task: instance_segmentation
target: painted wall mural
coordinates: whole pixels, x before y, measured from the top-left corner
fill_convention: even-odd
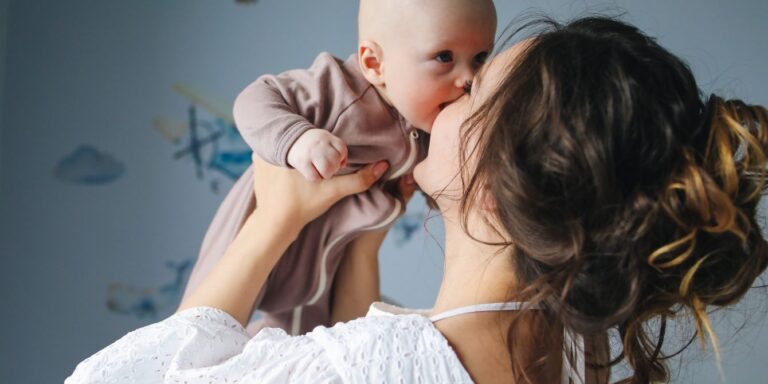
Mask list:
[[[173,90],[189,102],[186,121],[160,117],[153,119],[153,127],[172,144],[178,148],[173,155],[173,159],[191,162],[198,179],[209,183],[211,190],[216,193],[220,192],[221,177],[234,181],[239,178],[251,163],[252,151],[242,139],[234,124],[231,104],[203,96],[188,86],[176,83]]]
[[[425,214],[423,211],[406,213],[394,223],[391,230],[396,246],[402,246],[413,238],[413,237],[423,226]]]
[[[163,312],[178,305],[180,301],[187,278],[193,265],[193,260],[184,260],[180,262],[168,261],[165,266],[173,272],[172,279],[167,283],[152,287],[141,287],[131,286],[119,283],[113,283],[108,287],[106,305],[109,310],[117,314],[134,316],[141,319],[145,318],[156,319]]]

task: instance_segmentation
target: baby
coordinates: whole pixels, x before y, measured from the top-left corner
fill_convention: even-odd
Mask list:
[[[429,139],[416,128],[428,133],[440,109],[467,93],[474,75],[492,50],[496,29],[496,12],[492,0],[361,0],[359,12],[359,40],[357,54],[343,61],[325,53],[320,54],[309,69],[262,76],[243,90],[235,101],[234,114],[236,124],[244,139],[259,157],[272,164],[294,168],[311,180],[327,179],[336,174],[350,173],[371,162],[387,160],[390,165],[381,182],[363,193],[345,198],[323,215],[306,226],[275,266],[254,305],[264,315],[257,326],[248,328],[252,333],[265,326],[281,328],[292,334],[302,334],[319,325],[329,326],[331,305],[330,287],[348,244],[362,233],[387,228],[404,212],[404,201],[391,186],[425,156]],[[205,236],[199,258],[191,274],[185,294],[189,294],[212,268],[231,242],[254,206],[252,169],[250,167],[235,184],[218,210]]]

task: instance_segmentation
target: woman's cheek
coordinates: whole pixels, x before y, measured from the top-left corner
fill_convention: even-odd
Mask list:
[[[417,163],[413,170],[413,176],[416,183],[419,187],[420,189],[425,190],[424,185],[424,181],[422,178],[423,173],[422,172],[423,165],[426,161],[426,159],[425,159],[418,163]]]

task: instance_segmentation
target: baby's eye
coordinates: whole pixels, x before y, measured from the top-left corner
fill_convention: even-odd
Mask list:
[[[448,51],[445,51],[438,53],[435,58],[438,62],[443,63],[449,63],[453,61],[453,56],[452,52]]]
[[[481,52],[475,56],[475,61],[480,64],[484,64],[486,61],[488,57],[488,53],[486,52]]]

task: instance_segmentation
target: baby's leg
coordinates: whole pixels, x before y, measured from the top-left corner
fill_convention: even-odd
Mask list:
[[[354,240],[345,248],[343,257],[336,274],[332,288],[331,305],[331,325],[340,322],[345,322],[365,315],[373,302],[380,301],[379,266],[378,254],[381,244],[386,236],[387,230],[363,233]]]
[[[381,301],[379,265],[379,250],[391,226],[382,229],[361,234],[347,245],[334,279],[331,298],[331,325],[365,316],[372,302]],[[398,179],[387,182],[384,189],[390,194],[404,199],[404,204],[408,202],[415,192],[415,186],[411,174]]]

